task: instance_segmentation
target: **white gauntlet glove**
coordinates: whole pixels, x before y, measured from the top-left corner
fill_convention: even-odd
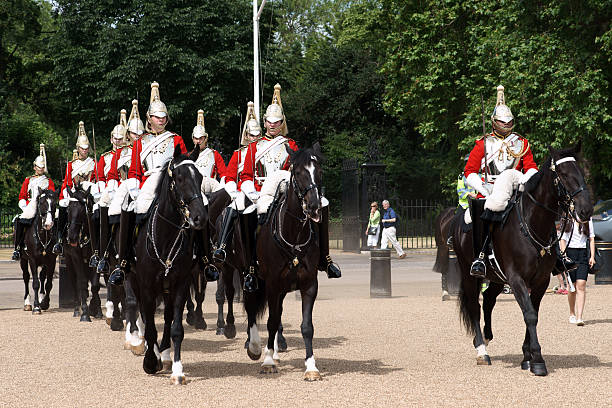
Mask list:
[[[470,173],[466,179],[466,180],[469,186],[485,197],[486,197],[491,194],[490,193],[485,187],[483,184],[482,180],[478,174],[476,173]]]
[[[134,178],[130,178],[124,181],[126,184],[130,195],[134,201],[137,197],[139,193],[139,184],[138,179]]]
[[[233,202],[235,200],[238,194],[236,182],[232,181],[225,183],[224,187],[226,191],[230,196]]]
[[[25,199],[20,199],[22,200],[19,200],[18,206],[23,210],[26,208],[27,204]]]
[[[248,181],[244,181],[241,185],[241,189],[247,196],[251,201],[255,203],[259,198],[259,193],[255,188],[254,184],[252,180],[246,180]]]

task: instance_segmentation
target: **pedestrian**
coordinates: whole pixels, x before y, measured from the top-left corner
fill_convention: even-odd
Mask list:
[[[577,264],[577,267],[569,272],[569,278],[574,284],[576,291],[568,293],[568,299],[570,311],[569,322],[578,326],[584,326],[583,315],[586,296],[586,285],[589,268],[594,265],[595,244],[592,219],[589,219],[588,223],[579,223],[575,221],[567,225],[559,242],[561,253],[567,249],[566,253],[569,258]],[[591,252],[587,251],[587,243],[588,243]]]
[[[382,229],[381,249],[387,249],[389,241],[393,246],[397,252],[400,259],[404,259],[406,255],[396,237],[396,231],[397,217],[395,211],[391,208],[388,200],[383,200],[383,207],[385,212],[381,221],[383,230]]]
[[[366,234],[367,238],[367,246],[370,248],[376,247],[377,245],[380,234],[380,222],[381,216],[379,211],[377,202],[371,202],[371,211],[369,215],[369,219],[365,234]]]

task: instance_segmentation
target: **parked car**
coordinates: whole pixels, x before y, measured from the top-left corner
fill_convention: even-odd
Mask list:
[[[595,241],[603,241],[612,242],[612,199],[598,203],[600,204],[595,205],[592,218],[595,237]]]

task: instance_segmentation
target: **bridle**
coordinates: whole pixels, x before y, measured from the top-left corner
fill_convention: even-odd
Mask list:
[[[44,228],[44,223],[46,219],[47,215],[52,214],[52,206],[49,207],[46,212],[44,218],[40,212],[40,207],[41,199],[48,198],[47,193],[43,193],[38,196],[37,201],[37,216],[40,221],[40,225],[36,225],[34,229],[34,237],[37,243],[40,243],[43,249],[42,251],[42,255],[45,256],[49,253],[48,248],[54,236],[52,232],[54,227],[49,230]],[[45,240],[44,243],[40,236],[40,230],[43,230],[45,235]]]
[[[78,247],[82,248],[91,243],[88,234],[83,234],[82,231],[84,223],[80,221],[72,221],[72,220],[67,223],[66,228],[72,224],[79,227],[78,230],[79,234],[79,238]],[[89,208],[87,200],[88,200],[89,193],[86,192],[88,196],[84,199],[82,198],[78,198],[70,196],[69,201],[73,202],[77,202],[81,203],[84,207],[85,211],[85,215],[86,219],[89,213]]]
[[[191,160],[184,160],[179,163],[175,164],[171,162],[168,166],[167,173],[170,179],[169,192],[170,190],[170,196],[176,207],[178,207],[182,218],[181,224],[177,224],[159,213],[159,202],[156,203],[154,211],[151,217],[151,221],[147,230],[147,240],[152,244],[155,257],[151,256],[147,245],[145,246],[149,255],[157,260],[165,270],[164,277],[167,277],[173,265],[175,260],[181,251],[187,232],[190,228],[189,219],[190,213],[188,207],[190,203],[197,199],[202,197],[199,191],[187,199],[184,199],[181,192],[176,189],[176,184],[173,175],[173,171],[180,166],[190,164],[195,167],[195,163]],[[157,221],[158,217],[178,230],[177,234],[165,260],[163,261],[158,248],[155,238],[157,230]]]
[[[316,183],[312,182],[309,185],[302,189],[297,180],[293,171],[294,167],[291,164],[290,169],[291,176],[290,177],[290,181],[293,187],[293,189],[300,202],[301,207],[304,215],[304,219],[298,218],[298,220],[305,222],[309,217],[306,211],[307,205],[305,198],[308,192],[313,189],[317,189],[319,200],[321,199],[322,195]]]
[[[562,218],[562,229],[563,231],[570,220],[580,222],[576,214],[575,209],[574,197],[586,190],[586,185],[581,182],[579,187],[570,193],[567,189],[561,177],[557,172],[556,167],[563,163],[572,162],[576,162],[575,158],[570,156],[555,161],[551,159],[549,168],[553,174],[553,183],[556,189],[557,201],[561,208],[561,212],[554,210],[545,204],[540,202],[529,192],[525,192],[528,198],[538,206],[555,215],[555,218]],[[530,228],[524,217],[524,209],[523,200],[521,195],[519,204],[517,210],[521,230],[529,239],[539,252],[542,257],[546,254],[551,254],[551,249],[560,241],[560,235],[547,242],[538,238]]]

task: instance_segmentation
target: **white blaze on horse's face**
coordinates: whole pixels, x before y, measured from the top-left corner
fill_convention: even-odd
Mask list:
[[[310,175],[311,179],[311,184],[315,186],[313,189],[314,193],[316,196],[318,201],[317,204],[317,208],[314,213],[314,216],[310,215],[310,218],[315,222],[320,222],[320,209],[321,205],[320,200],[318,200],[319,195],[318,191],[318,187],[316,187],[315,174],[315,165],[311,161],[305,168]],[[311,159],[316,162],[317,160],[315,156],[311,156]]]
[[[53,226],[53,218],[51,212],[52,208],[51,204],[51,200],[52,199],[48,198],[46,199],[47,203],[47,211],[44,224],[44,228],[49,231]]]

